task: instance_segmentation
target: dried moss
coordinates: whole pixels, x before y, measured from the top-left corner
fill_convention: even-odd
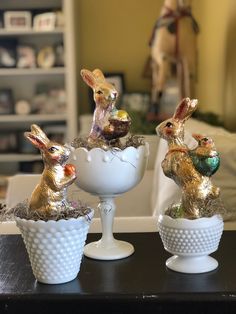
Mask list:
[[[204,202],[203,201],[201,205],[199,202],[199,217],[197,218],[207,217],[211,217],[215,215],[215,214],[219,214],[223,216],[223,218],[227,216],[226,210],[221,199],[217,198],[218,199],[211,200]],[[193,219],[195,218],[189,218],[181,204],[181,203],[176,203],[170,205],[165,212],[165,215],[167,215],[174,219],[180,218]]]
[[[90,221],[89,213],[90,214],[92,210],[89,206],[80,202],[71,202],[70,207],[66,206],[62,206],[61,208],[56,211],[46,212],[42,212],[34,211],[30,210],[29,203],[28,199],[18,204],[14,207],[9,209],[7,209],[5,205],[0,208],[0,215],[1,221],[13,220],[17,217],[22,219],[38,221],[39,220],[47,221],[52,220],[57,221],[61,219],[67,220],[71,218],[77,218],[83,216]]]
[[[105,150],[108,150],[116,148],[123,150],[131,146],[137,148],[140,146],[144,145],[145,143],[144,137],[137,135],[128,135],[130,136],[117,140],[105,141],[100,139],[96,139],[98,140],[93,142],[92,143],[88,141],[88,137],[81,137],[74,139],[72,143],[71,142],[71,146],[75,148],[83,147],[87,149],[88,150],[90,150],[94,148],[101,148]]]

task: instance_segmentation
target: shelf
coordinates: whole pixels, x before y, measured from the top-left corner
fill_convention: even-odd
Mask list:
[[[0,162],[17,162],[32,161],[36,161],[41,160],[41,155],[35,154],[25,154],[15,153],[9,154],[11,153],[5,154],[1,153],[0,156]]]
[[[37,57],[37,52],[44,47],[62,44],[64,48],[64,62],[65,66],[48,68],[42,68],[38,67],[32,68],[0,68],[0,89],[12,89],[13,107],[18,100],[25,100],[32,103],[36,95],[44,91],[43,87],[46,86],[45,93],[57,88],[65,91],[66,99],[66,103],[65,110],[51,110],[49,109],[36,114],[32,104],[32,113],[28,115],[22,115],[14,114],[13,110],[11,114],[0,114],[0,133],[8,134],[14,134],[19,142],[19,151],[20,149],[20,141],[23,137],[23,132],[29,131],[32,124],[37,124],[44,129],[46,133],[65,134],[65,141],[69,141],[77,136],[78,132],[77,96],[76,73],[75,24],[75,0],[0,0],[0,8],[2,13],[7,10],[12,11],[32,11],[32,18],[36,14],[43,12],[53,12],[59,11],[63,12],[65,24],[56,23],[54,30],[36,30],[33,25],[27,29],[22,29],[15,27],[14,29],[0,28],[0,40],[5,41],[9,41],[9,49],[12,41],[12,45],[28,45],[34,47]],[[20,168],[18,162],[29,162],[37,160],[41,161],[41,156],[28,149],[29,154],[9,151],[0,154],[0,174],[8,175],[16,173]]]
[[[65,121],[66,119],[66,114],[39,114],[23,115],[19,115],[14,114],[10,115],[0,115],[0,123],[13,122],[38,122],[57,121]]]
[[[62,28],[58,28],[53,30],[47,31],[40,31],[32,29],[26,30],[14,30],[0,29],[0,36],[8,37],[11,36],[21,36],[38,35],[49,35],[64,34],[64,29]]]
[[[14,7],[14,10],[24,10],[29,9],[27,10],[38,9],[46,9],[44,8],[53,9],[58,9],[58,7],[61,7],[62,3],[62,1],[60,0],[49,0],[45,1],[39,0],[1,0],[1,9],[8,10],[12,10]]]
[[[0,68],[0,77],[3,76],[18,76],[16,75],[23,76],[45,75],[64,75],[65,73],[65,67],[56,67],[54,68],[45,69],[43,68],[28,68],[24,69],[14,68]]]

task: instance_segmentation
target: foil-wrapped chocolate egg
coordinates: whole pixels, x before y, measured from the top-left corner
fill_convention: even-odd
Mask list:
[[[110,140],[115,139],[122,137],[124,137],[129,131],[130,126],[131,124],[131,120],[127,112],[123,110],[117,110],[109,119],[109,124],[103,128],[103,135],[106,140]]]

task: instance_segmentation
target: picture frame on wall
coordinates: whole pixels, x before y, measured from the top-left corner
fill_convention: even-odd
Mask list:
[[[113,85],[114,85],[117,90],[119,94],[119,97],[121,97],[125,91],[125,83],[124,74],[122,73],[104,73],[104,75],[107,81]]]
[[[19,30],[27,30],[31,29],[32,23],[32,15],[30,11],[5,11],[4,14],[4,27],[5,29],[14,31]]]

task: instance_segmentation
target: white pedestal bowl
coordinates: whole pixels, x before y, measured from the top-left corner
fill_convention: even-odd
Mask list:
[[[124,258],[129,256],[135,251],[132,244],[114,239],[113,234],[113,224],[115,212],[115,206],[114,199],[116,196],[126,192],[136,186],[141,180],[144,174],[148,160],[149,150],[148,143],[137,148],[129,147],[123,150],[116,149],[105,151],[99,148],[93,148],[91,151],[84,148],[78,148],[72,153],[73,163],[76,167],[78,174],[77,186],[85,191],[97,196],[101,199],[98,207],[100,214],[102,226],[102,237],[99,241],[91,243],[85,246],[84,254],[88,257],[101,260],[114,260]]]
[[[165,249],[169,252],[174,255],[166,261],[166,265],[168,268],[178,272],[187,273],[202,273],[212,271],[218,267],[218,262],[212,257],[208,255],[216,251],[218,247],[223,230],[223,221],[221,215],[215,215],[209,218],[201,218],[193,220],[178,218],[179,219],[174,219],[166,215],[160,215],[158,221],[159,232]]]

